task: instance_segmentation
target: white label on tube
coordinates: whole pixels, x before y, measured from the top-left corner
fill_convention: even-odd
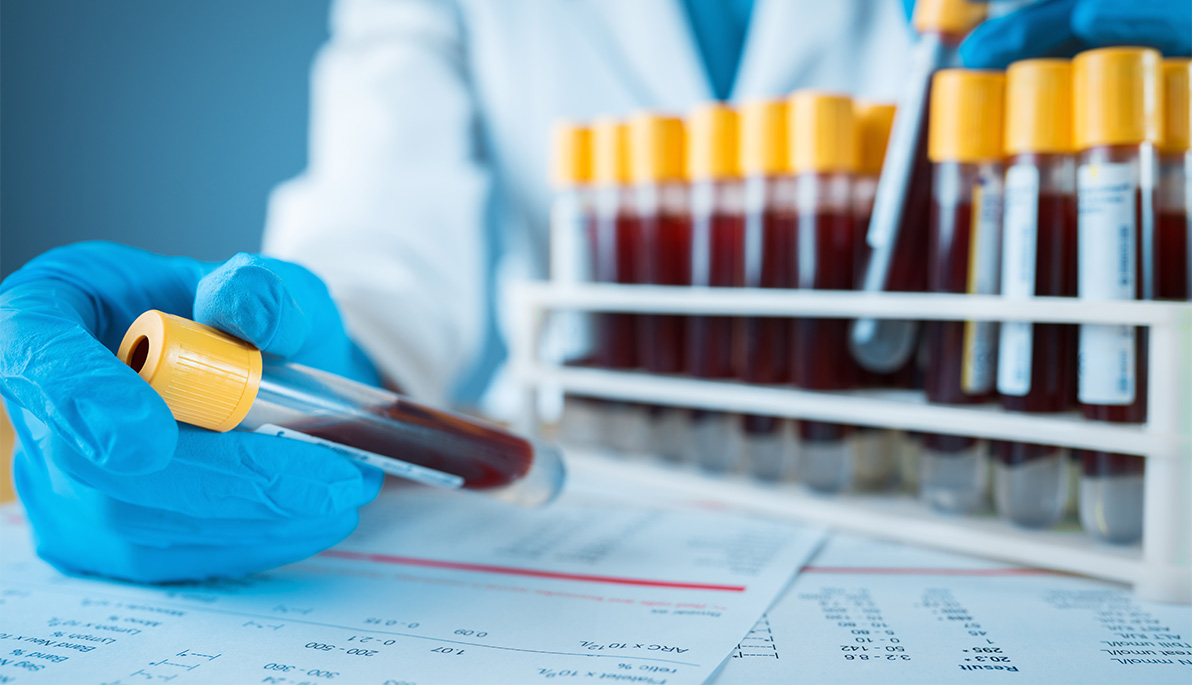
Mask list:
[[[1003,233],[1002,295],[1009,299],[1026,299],[1035,296],[1037,249],[1037,225],[1039,190],[1039,171],[1034,165],[1022,164],[1011,167],[1006,174]],[[1001,327],[997,384],[998,392],[1005,395],[1024,396],[1030,391],[1032,364],[1033,326],[1030,322],[1004,322]]]
[[[969,294],[997,294],[999,289],[1002,207],[1001,190],[998,183],[983,183],[974,187],[972,207],[968,289]],[[990,321],[965,321],[962,385],[965,394],[982,394],[991,391],[995,382],[994,373],[997,350],[997,323]]]
[[[379,469],[387,474],[423,484],[450,489],[459,489],[464,483],[464,479],[459,476],[431,469],[320,438],[291,429],[271,424],[263,424],[253,432],[286,438],[327,447],[351,459]]]
[[[594,260],[589,247],[589,223],[591,218],[582,196],[577,193],[568,193],[557,199],[551,210],[550,265],[552,282],[561,285],[573,285],[592,281]],[[552,312],[547,332],[544,352],[551,360],[566,361],[585,357],[592,352],[594,345],[589,316],[582,312],[568,311]]]
[[[1137,185],[1132,164],[1082,164],[1078,170],[1078,292],[1081,299],[1102,300],[1131,300],[1136,298],[1136,249],[1137,233],[1135,199]],[[1135,400],[1135,334],[1132,326],[1085,324],[1080,328],[1079,374],[1079,400],[1086,404],[1111,405],[1129,405]]]

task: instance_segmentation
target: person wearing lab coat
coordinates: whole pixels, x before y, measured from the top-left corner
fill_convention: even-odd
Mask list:
[[[359,508],[379,493],[381,473],[337,456],[325,447],[246,432],[220,434],[176,422],[162,399],[112,354],[132,320],[149,308],[190,317],[254,344],[264,352],[370,384],[385,384],[431,403],[445,403],[466,373],[482,389],[500,366],[502,332],[516,312],[501,309],[511,281],[545,274],[547,249],[546,135],[553,121],[646,109],[680,112],[706,100],[783,96],[795,88],[812,87],[889,101],[898,90],[910,40],[904,5],[896,0],[342,0],[333,4],[331,38],[314,65],[309,167],[272,195],[263,255],[240,254],[219,265],[161,256],[110,243],[83,243],[50,250],[0,282],[0,390],[18,438],[13,476],[41,556],[61,570],[143,581],[173,581],[250,573],[304,558],[340,541],[356,527]],[[1078,39],[1164,41],[1187,53],[1189,3],[1116,0],[1044,0],[992,25],[983,51],[991,65]],[[488,406],[501,407],[499,373]]]
[[[414,395],[438,402],[447,400],[461,373],[489,374],[497,364],[494,353],[517,313],[507,308],[509,283],[546,274],[548,202],[548,134],[557,119],[586,120],[601,114],[626,115],[641,108],[679,113],[717,97],[693,23],[681,0],[579,0],[572,2],[462,2],[351,0],[334,5],[331,39],[314,66],[309,168],[273,193],[264,244],[267,253],[306,265],[327,282],[354,337],[388,378]],[[813,87],[887,100],[894,99],[911,37],[903,8],[896,0],[755,0],[728,98],[780,97],[797,87]],[[509,408],[507,379],[500,373],[485,408],[500,415]],[[485,270],[495,260],[497,274],[490,284]]]

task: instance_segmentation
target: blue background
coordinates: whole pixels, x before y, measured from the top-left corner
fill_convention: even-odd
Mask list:
[[[0,15],[0,278],[47,248],[79,240],[107,238],[165,253],[220,260],[239,250],[258,250],[269,189],[305,168],[309,100],[309,72],[314,55],[327,36],[326,0],[119,0],[3,0]]]

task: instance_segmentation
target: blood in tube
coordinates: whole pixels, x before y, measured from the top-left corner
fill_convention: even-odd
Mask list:
[[[595,185],[595,218],[592,224],[591,238],[594,263],[591,268],[595,282],[631,284],[640,282],[638,253],[641,248],[640,227],[631,210],[628,182],[628,131],[625,125],[613,120],[598,120],[593,127],[593,178]],[[596,330],[596,365],[610,369],[629,369],[638,367],[637,342],[638,315],[605,312],[596,316],[594,323]]]
[[[1156,298],[1164,300],[1185,301],[1190,300],[1189,283],[1189,236],[1192,232],[1187,211],[1161,208],[1158,220],[1155,240],[1156,270]]]
[[[695,108],[689,119],[688,159],[692,193],[691,283],[696,288],[738,286],[743,279],[745,215],[739,156],[738,119],[736,112],[722,103],[712,103]],[[733,352],[735,320],[732,316],[688,316],[687,341],[687,372],[694,377],[713,379],[733,378],[735,372]],[[731,415],[721,412],[695,411],[691,415],[691,453],[698,464],[711,471],[726,471],[735,467],[739,454],[732,446],[735,428]]]
[[[736,287],[768,288],[794,288],[795,231],[794,182],[789,175],[789,154],[787,138],[787,106],[784,100],[746,102],[740,109],[740,164],[744,177],[744,210],[742,266]],[[754,384],[790,384],[791,319],[776,317],[742,317],[736,321],[734,352],[735,377]],[[741,417],[744,455],[747,467],[754,476],[767,480],[782,480],[793,466],[793,455],[785,435],[786,420],[770,416],[746,415]]]
[[[811,91],[795,91],[789,102],[789,129],[791,137],[791,162],[796,184],[795,286],[800,289],[831,290],[851,290],[856,288],[857,236],[853,213],[853,178],[857,169],[855,114],[850,97]],[[838,390],[856,387],[859,369],[848,350],[849,320],[798,318],[792,323],[792,373],[795,386],[811,390]],[[850,488],[853,477],[852,447],[847,440],[852,427],[833,423],[800,420],[800,477],[812,490],[836,492]]]
[[[1083,52],[1073,60],[1073,105],[1076,146],[1080,153],[1077,175],[1078,215],[1078,297],[1099,301],[1145,299],[1155,296],[1152,243],[1157,228],[1154,147],[1163,140],[1163,80],[1159,52],[1140,48],[1105,48]],[[1084,417],[1100,421],[1138,423],[1147,420],[1148,335],[1143,327],[1083,324],[1079,334],[1078,397]],[[1110,543],[1127,544],[1142,538],[1144,457],[1088,449],[1082,452],[1083,467],[1080,492],[1081,521],[1089,535]]]
[[[1000,72],[954,69],[940,70],[933,78],[928,153],[934,164],[928,259],[929,290],[942,293],[997,294],[1000,269],[1003,182],[1002,164],[1004,76]],[[942,404],[972,404],[989,400],[995,379],[997,324],[987,321],[931,321],[925,327],[928,354],[925,381],[927,400]],[[935,509],[950,513],[969,513],[984,503],[986,468],[978,439],[964,436],[925,435],[919,495]]]
[[[505,486],[524,477],[533,462],[534,448],[529,442],[515,435],[440,411],[398,400],[389,406],[369,409],[349,422],[320,419],[296,424],[294,428],[308,435],[358,449],[462,477],[466,489],[483,490]],[[385,419],[407,425],[398,429]],[[419,426],[426,430],[413,432],[407,426]],[[369,413],[375,414],[379,420],[369,421]],[[415,445],[416,436],[422,438]]]
[[[716,206],[708,216],[695,215],[694,236],[706,241],[704,249],[693,245],[693,272],[703,272],[699,284],[714,287],[734,287],[741,281],[740,272],[743,266],[744,220],[738,206],[737,211],[730,207]],[[688,352],[688,372],[695,377],[715,379],[734,377],[733,346],[734,318],[725,316],[694,316],[689,318],[687,348]],[[730,188],[722,192],[739,194],[739,190]],[[706,267],[698,263],[707,259]]]
[[[1077,294],[1075,169],[1071,121],[1071,65],[1067,60],[1040,59],[1018,62],[1008,69],[1005,144],[1009,156],[1006,176],[1001,293],[1008,299],[1026,299],[1039,296],[1073,297]],[[997,385],[1003,408],[1026,413],[1054,413],[1070,410],[1076,402],[1076,326],[1070,325],[1006,321],[1001,325]],[[991,447],[995,463],[995,504],[1000,515],[1022,527],[1049,528],[1063,517],[1068,497],[1068,460],[1063,449],[1056,446],[1000,441]]]
[[[643,282],[656,285],[685,286],[691,284],[690,254],[691,248],[691,221],[687,186],[683,174],[683,155],[684,133],[682,121],[678,118],[642,112],[630,121],[630,174],[634,191],[634,211],[640,242],[638,271]],[[652,314],[641,317],[638,333],[638,355],[643,368],[653,373],[681,373],[685,367],[686,345],[686,316]]]

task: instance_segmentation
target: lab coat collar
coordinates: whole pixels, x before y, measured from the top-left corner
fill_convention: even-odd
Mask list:
[[[605,52],[615,60],[614,65],[633,92],[635,100],[657,109],[683,113],[692,103],[712,99],[713,91],[681,0],[579,0],[592,20],[588,35],[609,46]]]

